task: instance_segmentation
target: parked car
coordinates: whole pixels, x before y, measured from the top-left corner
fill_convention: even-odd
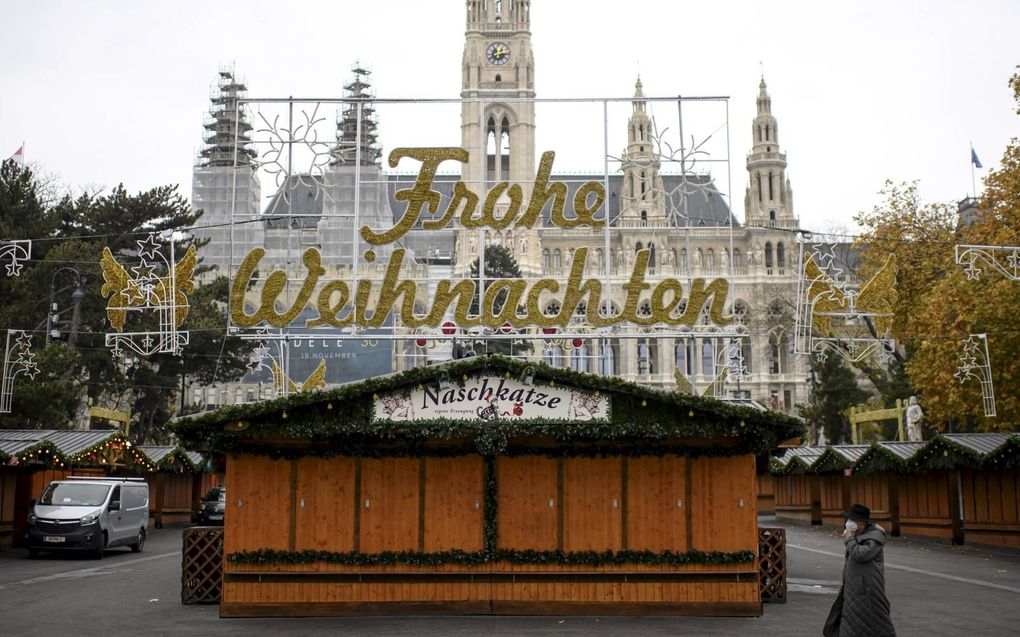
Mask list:
[[[97,559],[101,559],[106,548],[117,546],[129,546],[134,553],[142,551],[146,537],[149,514],[149,485],[141,478],[71,478],[51,482],[32,506],[29,513],[27,535],[29,558],[36,558],[40,551],[85,550]]]
[[[226,500],[226,492],[225,487],[212,487],[202,501],[198,516],[198,524],[203,526],[218,525],[223,525]]]

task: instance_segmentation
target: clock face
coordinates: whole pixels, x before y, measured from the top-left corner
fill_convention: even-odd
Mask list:
[[[506,44],[497,42],[490,44],[486,51],[486,58],[491,64],[498,65],[504,64],[509,60],[510,54],[510,47]]]

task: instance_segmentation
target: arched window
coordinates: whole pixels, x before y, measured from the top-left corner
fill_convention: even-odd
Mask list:
[[[705,376],[715,377],[715,352],[714,343],[710,340],[705,339],[702,343],[701,352],[701,373]]]
[[[773,258],[773,251],[771,242],[767,242],[765,245],[765,264],[766,268],[772,268],[774,263]]]
[[[682,248],[680,252],[680,256],[679,265],[682,271],[686,271],[688,268],[688,254],[686,248]]]
[[[705,264],[706,270],[710,271],[714,269],[715,265],[715,254],[713,249],[709,248],[705,254]]]
[[[589,372],[589,361],[590,361],[588,344],[582,343],[581,347],[576,347],[571,350],[570,363],[571,369],[581,372]]]
[[[783,268],[785,267],[785,250],[784,245],[781,241],[777,243],[776,253],[777,263],[778,267]]]
[[[542,252],[542,265],[544,271],[549,271],[551,263],[550,260],[550,252],[546,247]]]
[[[649,257],[648,266],[650,271],[654,272],[657,263],[655,243],[649,243],[648,247],[649,251]]]
[[[559,249],[554,249],[552,256],[552,269],[558,271],[562,266],[562,258],[561,253]]]
[[[769,200],[774,201],[773,173],[770,171],[768,174],[768,180]]]
[[[563,348],[558,345],[547,345],[543,350],[543,362],[554,367],[558,367],[562,365],[563,359]]]
[[[674,350],[675,364],[677,369],[684,375],[689,376],[691,372],[689,363],[688,348],[688,343],[686,339],[679,339],[675,341]]]
[[[655,341],[651,339],[639,339],[636,344],[637,364],[637,371],[638,375],[650,375],[655,373]]]
[[[615,341],[602,341],[599,348],[598,367],[598,373],[604,376],[614,376],[617,372],[618,346]]]
[[[593,266],[596,268],[601,268],[603,263],[603,250],[600,248],[596,248],[593,254]]]
[[[637,310],[637,315],[643,317],[650,317],[652,314],[650,303],[648,300],[644,300],[639,306]]]
[[[501,76],[500,74],[496,74],[495,78],[495,82],[499,83],[499,82],[503,81],[501,80]]]
[[[762,183],[761,176],[761,172],[756,174],[757,185],[758,201],[762,203],[763,195]]]
[[[734,268],[741,268],[743,265],[743,260],[741,250],[738,248],[734,248],[732,261]]]
[[[781,362],[780,340],[778,335],[773,335],[769,337],[768,352],[768,374],[780,374]]]

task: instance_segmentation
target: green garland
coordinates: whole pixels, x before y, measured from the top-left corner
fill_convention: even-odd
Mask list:
[[[301,392],[271,401],[226,407],[211,413],[176,420],[169,425],[184,446],[224,453],[327,455],[418,454],[426,441],[446,441],[473,446],[473,454],[502,455],[519,438],[551,438],[559,443],[608,443],[607,451],[593,451],[595,455],[620,453],[611,448],[619,443],[630,443],[631,454],[656,453],[654,448],[679,439],[730,439],[733,445],[700,452],[694,445],[682,452],[700,455],[766,453],[784,440],[804,434],[804,424],[777,412],[765,412],[712,399],[657,390],[612,377],[606,377],[535,363],[527,363],[495,355],[470,358],[439,366],[414,368],[391,376],[378,377],[320,392]],[[551,419],[520,421],[467,421],[440,419],[399,423],[374,421],[373,397],[380,392],[406,392],[444,376],[459,382],[481,373],[517,378],[527,372],[538,386],[561,384],[608,395],[613,405],[610,422],[582,422]],[[282,439],[308,441],[306,451],[279,452],[277,442]],[[387,447],[384,452],[371,451],[377,447]]]
[[[455,550],[428,553],[415,551],[368,553],[318,551],[314,550],[292,551],[261,549],[250,551],[239,551],[227,555],[227,562],[238,565],[298,565],[322,562],[347,566],[371,566],[404,564],[409,566],[428,567],[450,564],[472,566],[504,561],[514,564],[551,564],[567,566],[597,566],[634,564],[680,566],[689,564],[710,565],[744,564],[753,562],[756,554],[748,550],[730,552],[690,550],[686,552],[626,550],[618,551],[580,551],[574,552],[501,549],[470,552]]]

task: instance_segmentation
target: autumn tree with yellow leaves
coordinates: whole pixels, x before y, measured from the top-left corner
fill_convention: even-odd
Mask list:
[[[976,203],[976,220],[972,225],[959,224],[956,204],[922,203],[915,184],[897,185],[886,183],[885,202],[870,213],[859,214],[856,219],[866,230],[859,243],[864,264],[864,276],[880,267],[889,253],[895,253],[899,267],[897,282],[899,297],[891,335],[902,345],[899,354],[913,388],[922,401],[928,423],[943,431],[952,423],[957,430],[1001,431],[1014,429],[1020,420],[1020,323],[1020,281],[1013,281],[984,266],[978,280],[969,279],[961,265],[955,264],[954,245],[1020,246],[1020,139],[1012,138],[997,169],[984,178],[984,193]],[[979,382],[974,378],[961,384],[956,375],[965,338],[974,333],[987,333],[996,402],[997,417],[984,417]],[[1016,101],[1016,111],[1020,115],[1020,72],[1009,79]]]

